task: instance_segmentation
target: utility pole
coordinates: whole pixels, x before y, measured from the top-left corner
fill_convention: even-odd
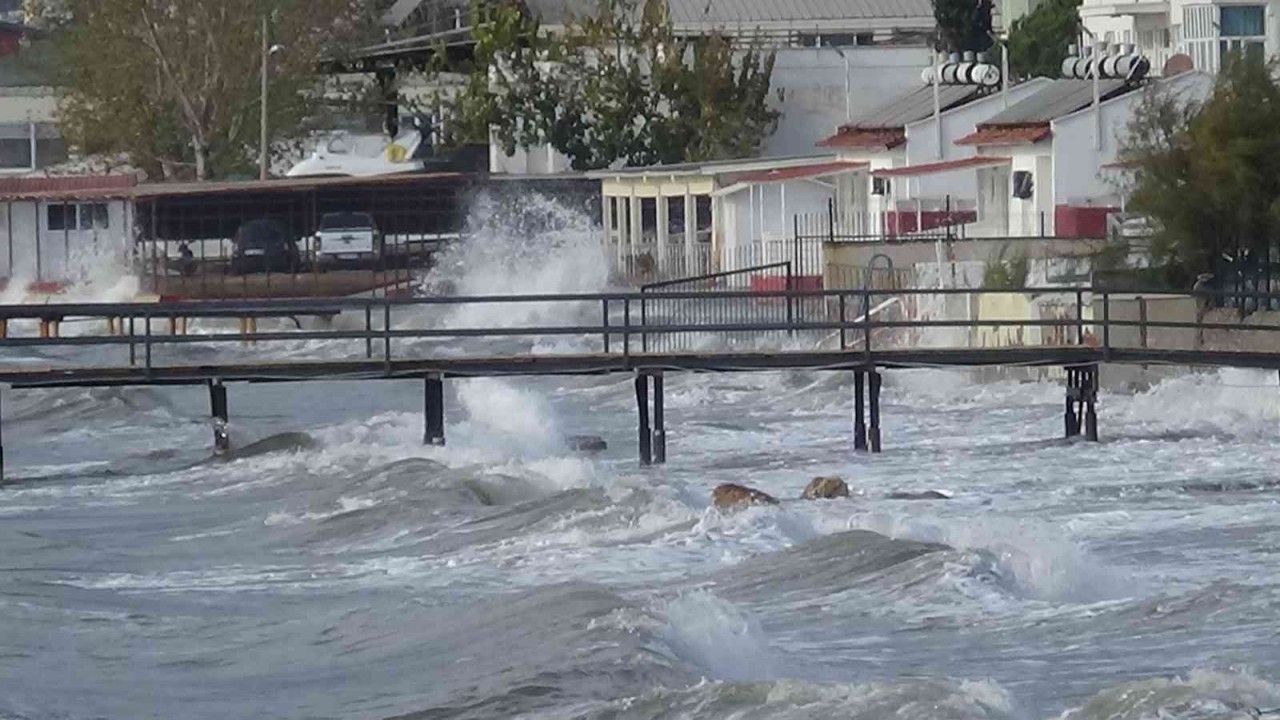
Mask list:
[[[260,137],[259,180],[268,180],[269,144],[268,121],[268,66],[270,51],[268,32],[268,17],[264,11],[262,18],[261,31],[261,64],[260,131]]]

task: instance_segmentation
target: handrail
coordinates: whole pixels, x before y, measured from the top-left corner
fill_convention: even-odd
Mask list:
[[[99,317],[127,315],[159,317],[214,311],[225,312],[261,309],[304,309],[318,306],[359,309],[366,307],[436,305],[567,302],[591,302],[654,299],[649,293],[622,292],[453,296],[439,296],[404,298],[351,298],[193,301],[166,303],[80,303],[29,305],[0,305],[0,318],[39,318],[57,314]],[[945,288],[782,290],[746,290],[663,292],[661,300],[718,298],[723,299],[766,298],[822,299],[843,296],[987,295],[1004,294],[1047,295],[1154,295],[1166,297],[1188,297],[1258,299],[1280,300],[1280,293],[1271,293],[1204,289],[1179,292],[1162,289],[1097,289],[1090,287],[1030,287],[1016,290]]]
[[[1103,358],[1110,358],[1113,350],[1134,349],[1134,344],[1115,345],[1114,329],[1142,328],[1142,348],[1146,348],[1146,331],[1154,329],[1280,333],[1280,325],[1247,325],[1236,323],[1147,319],[1128,320],[1111,317],[1114,297],[1144,294],[1087,288],[1034,288],[1020,293],[1061,296],[1063,308],[1074,306],[1074,316],[1047,318],[901,319],[882,318],[880,311],[913,296],[1010,294],[1006,290],[917,288],[901,290],[862,289],[805,291],[795,290],[684,292],[661,293],[660,300],[690,298],[713,304],[725,301],[786,299],[786,315],[756,316],[742,312],[743,302],[727,306],[731,311],[703,314],[705,322],[647,317],[644,304],[655,302],[655,295],[636,292],[454,297],[179,303],[118,303],[29,306],[0,306],[0,321],[31,319],[64,321],[67,316],[102,318],[121,321],[119,335],[11,337],[0,328],[0,349],[35,347],[129,347],[129,367],[139,367],[138,350],[142,350],[142,367],[151,373],[156,349],[169,346],[290,341],[363,341],[365,359],[381,361],[388,376],[395,360],[413,358],[396,352],[397,341],[478,338],[499,339],[576,336],[598,342],[602,354],[615,357],[658,357],[649,353],[649,336],[668,334],[701,334],[731,338],[749,334],[820,332],[841,337],[840,351],[861,354],[869,364],[878,351],[902,349],[873,339],[874,330],[1019,328],[1060,329],[1051,342],[1022,346],[1050,352],[1074,347],[1100,350]],[[498,303],[596,303],[582,307],[582,318],[597,312],[598,323],[536,321],[514,326],[462,327],[437,324],[421,328],[395,327],[395,310],[418,306],[439,308]],[[324,314],[345,309],[364,310],[364,328],[259,332],[242,324],[241,331],[194,335],[153,333],[152,322],[161,318],[196,317],[235,317],[239,314]],[[792,314],[790,307],[795,301],[806,300],[837,300],[841,315],[833,319],[825,312]],[[333,358],[310,356],[270,359],[283,367]],[[851,300],[876,310],[851,319],[843,316]],[[498,346],[469,357],[502,357],[511,351]],[[1084,318],[1085,308],[1101,299],[1101,317]],[[1235,296],[1280,298],[1274,293],[1231,293]],[[1211,298],[1215,291],[1198,292],[1177,297]],[[382,328],[373,327],[373,309],[380,309]],[[861,332],[861,340],[845,343],[849,331]],[[1264,354],[1280,356],[1280,351],[1262,350]],[[825,306],[833,315],[836,302]]]

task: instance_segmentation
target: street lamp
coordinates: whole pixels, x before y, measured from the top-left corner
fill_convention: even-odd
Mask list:
[[[268,113],[268,74],[270,57],[283,52],[284,45],[269,45],[269,38],[268,17],[264,15],[262,21],[261,33],[262,47],[261,67],[260,128],[261,133],[260,142],[260,156],[259,160],[260,180],[268,180],[269,150]]]

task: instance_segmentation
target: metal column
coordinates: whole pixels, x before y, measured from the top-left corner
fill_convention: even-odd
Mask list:
[[[649,377],[644,374],[637,374],[635,381],[635,390],[638,413],[638,435],[640,463],[644,466],[649,466],[653,464],[652,444],[652,431],[650,426],[649,405]]]
[[[867,437],[865,417],[865,371],[854,371],[854,402],[855,406],[854,419],[854,445],[855,451],[867,451]]]
[[[870,425],[868,429],[868,439],[871,453],[881,453],[880,404],[880,396],[882,377],[877,371],[871,370],[868,374],[869,415]]]
[[[424,443],[433,446],[444,446],[446,442],[445,437],[443,383],[443,375],[433,374],[425,377],[424,388],[425,422]]]
[[[1080,431],[1079,423],[1076,413],[1075,407],[1079,393],[1079,371],[1074,368],[1066,368],[1067,383],[1065,396],[1064,433],[1066,438],[1076,437]]]
[[[214,380],[209,382],[210,403],[214,434],[214,456],[222,457],[230,454],[230,445],[228,429],[229,415],[228,411],[227,390],[221,380]]]
[[[655,464],[666,464],[666,444],[664,394],[664,374],[658,373],[653,376],[653,438],[654,458]]]
[[[2,405],[3,397],[3,389],[0,389],[0,484],[3,484],[5,477],[4,448],[3,441],[3,434],[2,430],[3,424],[3,409]]]

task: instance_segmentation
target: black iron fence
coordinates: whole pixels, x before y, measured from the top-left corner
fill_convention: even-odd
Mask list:
[[[804,310],[804,300],[788,295],[784,297],[768,294],[796,290],[793,267],[790,262],[779,262],[643,285],[641,289],[640,322],[643,327],[651,324],[693,327],[715,327],[730,324],[791,324]],[[711,338],[695,332],[648,333],[641,337],[642,352],[671,352],[696,348]],[[763,334],[751,331],[723,334],[713,339],[733,347],[741,347],[775,339],[775,333]],[[724,299],[721,294],[726,291],[746,291],[746,294]]]

